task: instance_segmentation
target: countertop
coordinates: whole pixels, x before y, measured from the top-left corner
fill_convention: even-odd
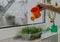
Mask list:
[[[52,33],[49,31],[50,32],[46,32],[42,33],[41,38],[34,40],[29,41],[27,40],[23,40],[17,39],[19,40],[14,40],[13,37],[4,39],[0,41],[2,42],[2,41],[6,42],[10,41],[8,42],[37,42],[44,39],[54,35],[59,33]]]
[[[47,38],[56,34],[59,34],[60,33],[60,29],[57,30],[59,31],[55,33],[49,32],[51,31],[45,32],[43,32],[41,36],[41,38],[35,40],[29,41],[30,42],[40,41],[41,40]],[[19,40],[21,39],[17,40],[14,40],[13,37],[15,36],[11,36],[11,37],[4,38],[4,39],[0,39],[1,42],[1,40],[5,40],[5,39],[8,40],[9,39],[10,41],[10,39],[14,41],[14,42],[29,42],[27,40]]]

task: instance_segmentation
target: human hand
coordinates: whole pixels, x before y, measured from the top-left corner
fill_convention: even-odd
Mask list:
[[[39,3],[38,2],[37,7],[39,7],[40,11],[47,9],[45,8],[45,4],[41,3]]]

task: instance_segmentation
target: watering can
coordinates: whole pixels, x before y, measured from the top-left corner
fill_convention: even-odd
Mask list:
[[[58,28],[60,28],[56,25],[52,25],[52,26],[47,27],[46,30],[50,30],[52,32],[58,32]]]
[[[41,8],[38,4],[38,6],[36,6],[31,9],[31,14],[32,12],[33,16],[31,16],[31,20],[33,20],[37,19],[41,17],[41,13],[40,10],[42,7]]]

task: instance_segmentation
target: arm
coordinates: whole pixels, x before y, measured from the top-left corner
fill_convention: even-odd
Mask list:
[[[48,10],[54,11],[55,12],[60,13],[60,7],[59,6],[55,6],[48,4],[46,5],[45,3],[44,7]]]
[[[45,4],[39,3],[41,4],[37,4],[42,7],[44,7],[40,10],[48,9],[47,10],[55,11],[54,12],[60,13],[60,7],[59,6],[55,6],[50,4]]]

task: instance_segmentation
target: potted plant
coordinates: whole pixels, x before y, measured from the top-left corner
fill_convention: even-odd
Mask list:
[[[39,27],[32,26],[28,26],[23,28],[21,28],[23,29],[19,31],[17,36],[15,37],[16,39],[20,38],[26,40],[31,40],[36,39],[41,37],[42,29]]]

